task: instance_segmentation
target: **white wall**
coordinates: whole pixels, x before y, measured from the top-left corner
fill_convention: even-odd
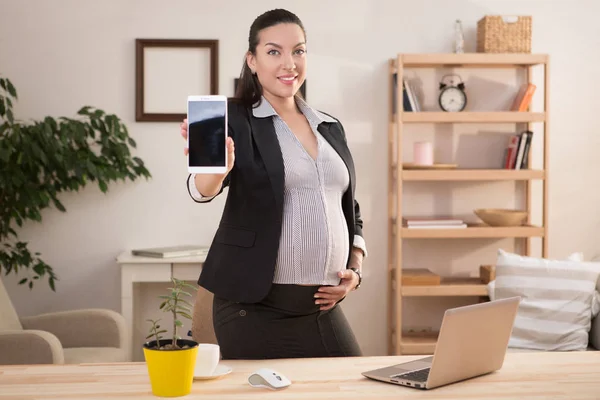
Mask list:
[[[20,315],[85,307],[120,308],[120,279],[115,257],[126,249],[191,242],[209,243],[218,223],[224,199],[198,206],[188,196],[185,188],[186,168],[177,123],[134,123],[134,38],[215,38],[220,40],[219,86],[222,94],[231,95],[247,43],[248,29],[254,17],[272,7],[286,7],[298,14],[307,26],[309,51],[308,98],[311,104],[340,118],[345,126],[358,171],[358,198],[362,205],[370,256],[365,263],[366,275],[364,287],[350,296],[343,307],[367,355],[386,353],[387,162],[387,60],[400,52],[451,52],[454,19],[461,18],[467,32],[467,51],[474,51],[476,20],[487,14],[533,15],[533,52],[551,54],[550,256],[563,257],[573,251],[583,251],[588,258],[599,252],[597,238],[600,215],[595,211],[600,199],[598,185],[600,125],[596,116],[596,97],[599,86],[600,30],[596,20],[600,7],[595,1],[514,1],[352,0],[267,1],[197,1],[117,0],[91,1],[74,0],[34,1],[0,0],[0,73],[13,81],[20,96],[16,114],[21,118],[40,118],[46,115],[71,115],[88,103],[123,117],[140,148],[135,153],[146,161],[153,176],[152,181],[112,185],[106,196],[94,187],[62,197],[68,213],[46,210],[42,224],[29,224],[19,233],[60,275],[55,294],[41,284],[32,291],[17,285],[17,276],[2,277]],[[497,246],[510,246],[512,241],[436,241],[411,244],[406,251],[408,264],[423,266],[420,249],[434,254],[429,262],[439,267],[450,264],[449,272],[474,272],[480,263],[492,262]],[[482,198],[479,186],[439,186],[432,198],[427,187],[412,194],[432,203],[429,208],[464,212],[499,201],[490,188]],[[416,326],[430,327],[439,322],[438,315],[424,313],[409,303],[407,312]],[[470,72],[467,84],[477,86],[477,73]],[[431,91],[426,101],[434,103],[436,92]],[[153,287],[149,300],[164,287]],[[495,192],[513,188],[497,184]],[[153,305],[142,318],[155,314]],[[425,302],[433,306],[443,300],[437,299]],[[479,127],[473,132],[486,132],[487,127]]]

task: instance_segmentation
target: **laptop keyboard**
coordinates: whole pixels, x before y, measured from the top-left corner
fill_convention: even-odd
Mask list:
[[[392,375],[391,378],[399,378],[405,380],[415,381],[418,382],[425,382],[427,381],[430,370],[430,368],[426,368],[421,370],[413,371],[406,373],[399,374],[395,375]]]

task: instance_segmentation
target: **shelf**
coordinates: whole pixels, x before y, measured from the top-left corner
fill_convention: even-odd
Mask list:
[[[389,273],[387,297],[388,351],[390,355],[431,355],[435,351],[438,333],[430,330],[410,329],[403,309],[407,303],[438,297],[435,302],[443,306],[449,301],[461,297],[466,301],[472,298],[477,302],[489,300],[486,279],[492,279],[480,270],[482,277],[472,278],[476,271],[468,271],[463,278],[452,274],[448,270],[440,271],[442,278],[437,286],[425,281],[420,285],[405,285],[397,276],[404,272],[406,240],[429,240],[432,244],[442,240],[473,240],[472,247],[483,241],[518,239],[520,254],[531,255],[532,247],[540,242],[542,257],[548,257],[549,143],[549,108],[550,58],[549,54],[495,53],[399,53],[389,60],[388,89],[388,217],[388,247]],[[441,164],[435,168],[413,168],[403,160],[407,143],[417,138],[406,133],[420,134],[421,127],[462,125],[499,126],[511,127],[504,133],[507,137],[523,124],[530,130],[540,131],[539,140],[531,144],[531,148],[542,160],[530,169],[514,170],[506,169],[500,164],[478,165],[461,163],[446,169]],[[534,100],[543,106],[538,108],[530,107],[523,112],[513,111],[509,107],[487,108],[468,107],[462,112],[445,112],[437,106],[427,107],[417,112],[405,111],[402,102],[402,80],[423,74],[440,76],[464,69],[474,72],[481,68],[484,75],[497,68],[522,77],[523,83],[536,83],[538,88]],[[523,191],[522,201],[517,208],[526,210],[532,216],[535,207],[539,205],[542,214],[540,220],[528,220],[526,226],[494,227],[483,223],[472,214],[456,217],[466,221],[467,228],[442,227],[408,228],[403,222],[403,210],[416,201],[404,191],[432,189],[432,193],[439,185],[446,186],[450,182],[467,182],[458,184],[478,187],[480,192],[489,190],[485,182],[509,182],[497,188],[516,193]],[[451,142],[459,132],[452,129],[442,135]],[[482,143],[471,148],[474,156],[489,145]],[[453,203],[450,195],[445,195],[441,202]],[[414,325],[430,325],[419,317]],[[506,83],[508,87],[514,84],[510,78]],[[411,254],[409,258],[419,258],[419,254]],[[426,303],[417,307],[428,309]],[[427,255],[432,249],[422,249]],[[451,163],[452,159],[437,161]],[[482,92],[483,97],[494,95]],[[472,256],[477,257],[480,253],[475,251]],[[410,283],[406,276],[403,282]],[[436,210],[430,210],[434,217]]]
[[[401,353],[403,355],[426,355],[433,354],[437,343],[438,333],[403,333],[400,343]]]
[[[402,170],[402,179],[406,181],[507,181],[531,180],[540,179],[545,179],[545,172],[542,170],[520,170],[498,169],[456,169],[452,170]]]
[[[434,228],[430,229],[402,227],[401,232],[403,238],[421,238],[425,239],[446,238],[513,238],[540,237],[544,236],[544,227],[528,226],[506,227],[495,227],[484,225],[472,224],[465,228]]]
[[[424,68],[443,67],[495,68],[508,68],[533,66],[547,63],[549,58],[546,54],[501,54],[479,53],[447,54],[445,53],[434,54],[403,54],[401,57],[404,68],[416,68],[420,67]]]
[[[449,277],[445,278],[442,278],[440,285],[430,285],[414,286],[402,285],[401,290],[403,296],[466,296],[488,296],[487,285],[481,283],[480,278],[460,278]]]
[[[427,111],[423,112],[401,112],[402,121],[406,123],[520,123],[545,122],[545,113],[518,112],[516,111],[492,112],[446,112]]]

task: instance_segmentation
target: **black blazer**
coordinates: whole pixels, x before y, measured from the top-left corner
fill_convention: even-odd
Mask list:
[[[273,280],[282,225],[284,186],[284,167],[282,154],[271,117],[263,118],[253,117],[252,110],[232,100],[228,102],[228,134],[235,142],[235,165],[224,180],[223,187],[229,187],[228,193],[221,220],[211,245],[197,284],[219,297],[238,302],[258,302],[268,294]],[[362,236],[362,223],[359,205],[355,198],[356,175],[353,160],[347,144],[343,126],[340,122],[334,123],[322,122],[317,129],[342,158],[349,171],[349,187],[342,197],[343,211],[348,227],[350,250],[355,234]],[[350,261],[351,250],[347,255]]]

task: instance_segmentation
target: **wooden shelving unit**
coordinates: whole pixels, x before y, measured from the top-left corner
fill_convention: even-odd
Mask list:
[[[543,237],[545,233],[545,228],[533,226],[511,227],[492,227],[484,225],[470,225],[466,228],[462,229],[414,229],[403,227],[401,229],[401,234],[403,238],[424,239],[434,239],[445,238],[449,239],[456,238],[518,238]]]
[[[388,234],[388,278],[388,312],[389,354],[432,354],[437,340],[437,332],[414,332],[403,329],[402,312],[402,301],[404,297],[420,297],[473,296],[481,300],[487,298],[487,286],[477,278],[443,277],[440,285],[422,286],[402,286],[402,246],[404,240],[417,239],[446,239],[511,238],[523,241],[524,254],[530,254],[531,248],[530,238],[541,237],[542,245],[542,256],[546,257],[548,252],[548,178],[549,56],[544,54],[499,54],[467,53],[463,54],[399,54],[389,62],[389,101],[390,107],[388,132],[389,152],[388,209],[389,213]],[[543,161],[541,169],[531,169],[532,157],[528,158],[528,168],[519,170],[497,169],[467,169],[427,170],[403,169],[402,151],[404,130],[411,124],[455,124],[482,124],[493,123],[526,124],[527,129],[532,130],[533,124],[543,124]],[[424,68],[511,68],[524,71],[527,82],[532,82],[532,69],[539,66],[543,68],[543,94],[543,112],[514,112],[510,111],[462,112],[453,113],[440,111],[407,112],[403,110],[402,85],[405,69]],[[462,229],[413,229],[401,226],[403,201],[402,194],[404,186],[414,182],[476,182],[513,181],[523,183],[525,190],[525,204],[530,216],[525,226],[513,227],[492,227],[473,223]],[[534,181],[542,181],[542,225],[536,226],[531,225],[532,195],[532,185]],[[397,99],[397,110],[393,109],[393,96]]]
[[[462,112],[458,113],[436,112],[402,112],[401,118],[404,123],[516,123],[539,122],[544,122],[546,117],[544,113],[510,112]]]
[[[545,171],[541,170],[513,170],[491,169],[462,169],[458,170],[448,170],[444,171],[432,170],[402,170],[402,180],[407,181],[514,181],[543,180],[545,177]]]
[[[474,53],[452,54],[437,53],[425,54],[418,53],[414,54],[401,54],[402,60],[399,60],[403,67],[412,68],[424,68],[441,67],[446,68],[450,67],[457,68],[461,67],[476,68],[503,68],[530,67],[543,64],[547,64],[549,56],[542,54],[498,54]]]
[[[443,281],[441,285],[427,286],[407,286],[402,288],[402,295],[405,297],[416,296],[420,297],[429,296],[487,296],[487,285],[481,284],[474,280],[466,278],[463,282],[458,278],[454,280],[450,279]]]

